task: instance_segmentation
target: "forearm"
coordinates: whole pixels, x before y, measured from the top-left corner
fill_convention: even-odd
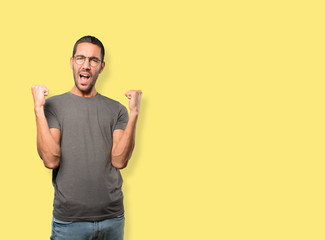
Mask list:
[[[58,143],[56,142],[51,134],[47,121],[45,116],[43,107],[39,108],[34,108],[35,112],[37,128],[37,148],[39,155],[43,161],[45,166],[48,168],[53,169],[57,167],[58,167],[60,160],[60,147]]]
[[[138,115],[138,113],[132,113],[131,111],[130,115],[129,120],[122,136],[120,140],[117,145],[113,147],[112,151],[111,156],[112,165],[115,167],[120,169],[125,168],[128,162],[131,157],[135,144],[135,138],[136,126]]]

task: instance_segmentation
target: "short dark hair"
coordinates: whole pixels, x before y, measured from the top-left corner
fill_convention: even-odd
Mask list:
[[[73,52],[72,57],[74,57],[74,55],[75,55],[78,44],[85,42],[90,43],[91,43],[100,47],[101,49],[101,58],[102,62],[104,60],[105,50],[103,45],[101,41],[95,37],[93,36],[88,35],[86,36],[85,36],[79,39],[75,44],[73,48]]]

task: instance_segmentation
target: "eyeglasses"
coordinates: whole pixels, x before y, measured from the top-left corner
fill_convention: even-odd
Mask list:
[[[103,62],[101,60],[95,57],[87,57],[81,55],[80,56],[76,56],[74,57],[76,64],[80,65],[84,64],[84,63],[86,59],[87,58],[89,59],[89,62],[92,67],[96,67],[100,64],[99,63]]]

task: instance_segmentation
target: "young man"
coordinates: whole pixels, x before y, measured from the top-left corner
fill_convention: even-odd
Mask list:
[[[118,240],[123,239],[124,225],[124,218],[123,195],[121,189],[123,181],[119,169],[125,168],[132,153],[135,142],[135,132],[142,92],[138,90],[130,90],[125,94],[129,101],[130,117],[124,106],[118,102],[99,94],[96,90],[95,85],[98,76],[103,70],[105,66],[104,57],[105,52],[102,44],[97,38],[90,36],[84,36],[76,42],[70,62],[73,73],[75,86],[68,92],[45,99],[49,91],[44,85],[33,85],[32,90],[37,128],[37,150],[46,167],[54,170],[52,180],[55,191],[51,239],[60,240],[74,240],[89,239]]]

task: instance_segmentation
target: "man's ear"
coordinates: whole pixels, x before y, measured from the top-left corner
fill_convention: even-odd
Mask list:
[[[101,64],[101,68],[100,73],[102,72],[105,67],[105,63],[104,60]]]
[[[74,60],[72,56],[70,59],[70,66],[72,70],[73,68],[73,64]]]

